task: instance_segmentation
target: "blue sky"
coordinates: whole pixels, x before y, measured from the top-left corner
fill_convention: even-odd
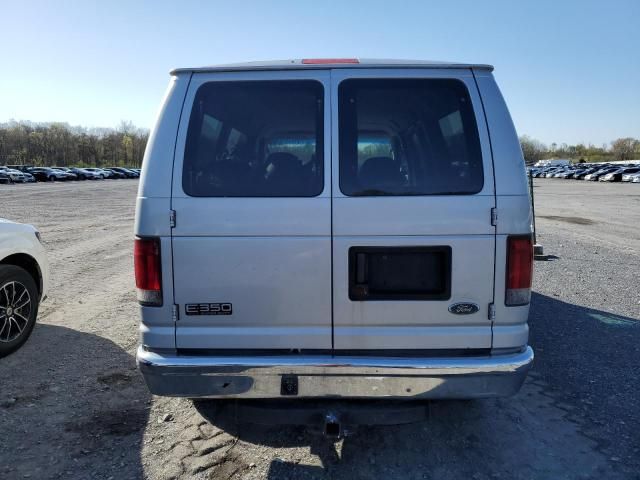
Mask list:
[[[151,126],[172,67],[251,60],[312,57],[375,57],[429,59],[495,64],[495,76],[508,103],[519,134],[527,134],[545,142],[589,142],[599,145],[622,136],[640,137],[640,0],[566,1],[440,1],[239,1],[64,1],[0,0],[0,120],[64,121],[75,125],[111,127],[126,119],[142,127]]]

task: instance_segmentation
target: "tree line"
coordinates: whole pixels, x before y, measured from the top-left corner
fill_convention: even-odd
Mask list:
[[[570,159],[575,162],[588,163],[606,162],[611,161],[640,159],[640,140],[631,137],[621,138],[615,140],[609,144],[605,144],[599,147],[590,144],[588,145],[581,144],[573,145],[551,143],[550,146],[528,136],[524,135],[519,138],[526,164],[530,165],[540,160],[554,158]]]
[[[0,123],[0,165],[73,166],[115,166],[140,167],[149,134],[147,130],[135,127],[131,122],[122,122],[116,129],[73,127],[66,123],[40,123],[11,121],[7,123]],[[530,165],[542,159],[555,158],[564,158],[579,162],[604,162],[616,160],[640,159],[640,140],[630,137],[617,139],[600,147],[582,144],[572,145],[551,143],[547,145],[526,135],[519,137],[526,163]]]
[[[149,134],[147,130],[135,127],[131,122],[122,122],[116,129],[73,127],[66,123],[40,123],[11,121],[7,123],[0,123],[0,165],[14,165],[104,167],[111,166],[140,167]]]

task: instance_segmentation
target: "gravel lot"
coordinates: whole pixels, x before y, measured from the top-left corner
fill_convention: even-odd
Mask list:
[[[137,310],[133,289],[131,248],[136,180],[0,186],[0,216],[39,226],[50,255],[52,281],[49,299],[44,303],[33,336],[20,351],[0,361],[0,479],[29,478],[154,478],[288,478],[507,479],[640,478],[640,293],[640,185],[607,184],[545,179],[536,182],[538,241],[544,245],[547,260],[536,262],[535,289],[531,312],[531,342],[537,354],[534,370],[520,393],[513,398],[465,402],[432,402],[430,420],[412,425],[360,429],[352,436],[335,443],[299,428],[266,428],[232,422],[210,424],[211,406],[149,396],[135,367],[134,354],[137,342]]]

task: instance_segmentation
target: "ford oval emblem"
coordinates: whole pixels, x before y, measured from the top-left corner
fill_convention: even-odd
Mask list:
[[[456,303],[449,306],[448,310],[452,313],[458,315],[462,315],[473,314],[479,311],[478,305],[471,303]]]

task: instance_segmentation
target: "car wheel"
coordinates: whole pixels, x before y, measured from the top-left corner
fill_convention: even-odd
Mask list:
[[[32,331],[36,321],[39,298],[36,284],[32,276],[22,268],[11,265],[0,265],[0,358],[12,353],[25,343]]]
[[[55,176],[50,176],[46,179],[51,182],[55,181]]]

